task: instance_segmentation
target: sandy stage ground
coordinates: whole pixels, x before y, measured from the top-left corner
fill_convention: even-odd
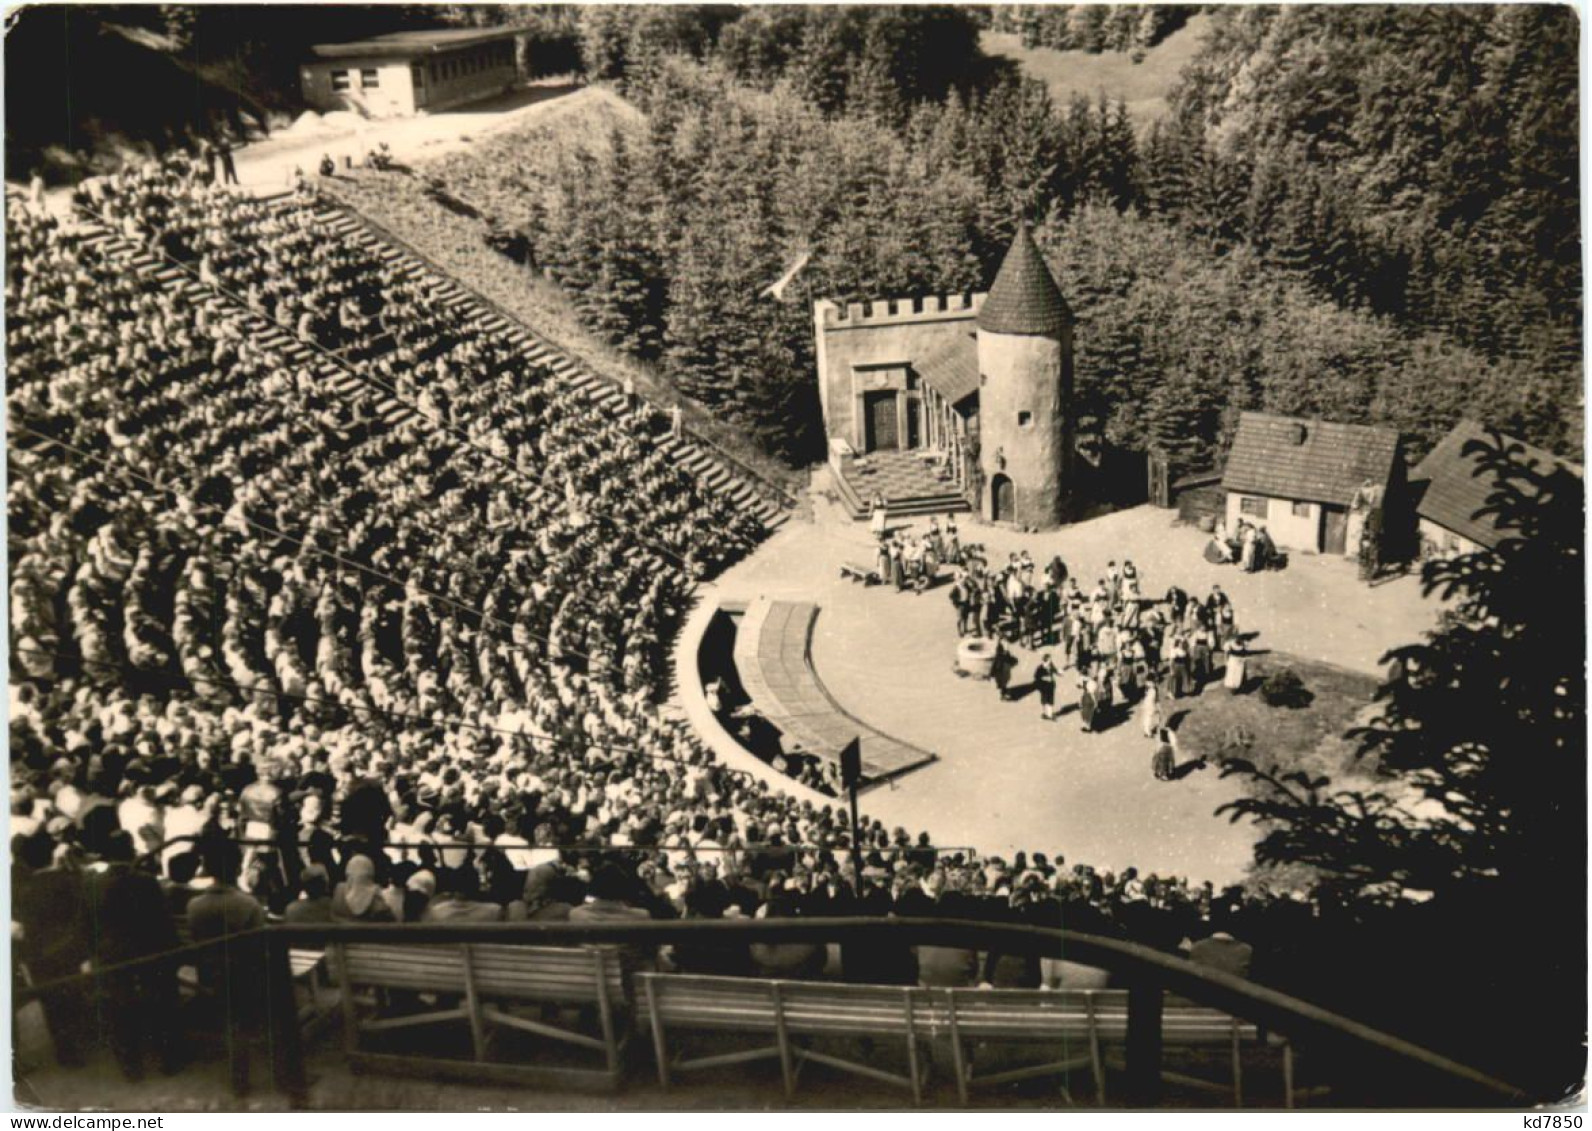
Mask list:
[[[815,492],[815,520],[791,522],[754,556],[719,579],[704,596],[708,600],[748,600],[757,596],[816,601],[820,608],[812,645],[813,666],[844,709],[881,730],[935,752],[940,760],[864,795],[863,810],[892,826],[929,830],[940,845],[968,845],[987,852],[1039,851],[1104,868],[1126,867],[1222,883],[1240,879],[1250,859],[1254,828],[1211,816],[1218,805],[1236,796],[1237,785],[1210,768],[1167,783],[1150,774],[1151,747],[1135,719],[1102,733],[1082,734],[1074,715],[1044,722],[1036,697],[1003,704],[991,684],[959,677],[952,667],[957,636],[947,586],[920,596],[856,584],[838,576],[841,561],[871,559],[870,532]],[[1352,561],[1297,554],[1283,572],[1250,575],[1203,560],[1204,534],[1174,524],[1175,513],[1143,506],[1046,534],[1027,535],[980,525],[970,516],[958,516],[964,542],[984,542],[994,562],[1023,547],[1041,564],[1058,553],[1087,590],[1110,559],[1134,561],[1151,596],[1174,583],[1201,597],[1219,582],[1236,603],[1240,632],[1258,632],[1252,647],[1305,656],[1374,675],[1385,649],[1417,639],[1433,622],[1437,606],[1422,598],[1415,578],[1402,578],[1372,589],[1359,582]],[[1019,652],[1024,662],[1013,679],[1025,683],[1033,668],[1031,653]],[[1076,701],[1070,672],[1057,701]]]

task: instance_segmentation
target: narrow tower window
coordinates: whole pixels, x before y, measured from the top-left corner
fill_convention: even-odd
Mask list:
[[[1018,425],[1025,428],[1031,426],[1032,422],[1032,414],[1028,411],[1020,411],[1018,414]]]

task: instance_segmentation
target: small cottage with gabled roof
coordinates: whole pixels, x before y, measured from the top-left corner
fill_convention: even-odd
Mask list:
[[[1358,552],[1365,511],[1379,499],[1386,513],[1396,514],[1408,504],[1400,436],[1391,428],[1246,412],[1242,415],[1228,457],[1221,485],[1226,495],[1226,523],[1231,531],[1240,519],[1264,526],[1276,544],[1287,549],[1354,556]]]
[[[1410,472],[1410,483],[1424,556],[1445,553],[1460,554],[1495,548],[1505,536],[1494,515],[1484,513],[1496,484],[1496,477],[1484,472],[1479,453],[1464,450],[1473,440],[1494,447],[1494,435],[1479,423],[1465,418]],[[1499,437],[1518,453],[1512,461],[1543,473],[1558,466],[1581,478],[1583,468],[1500,432]]]

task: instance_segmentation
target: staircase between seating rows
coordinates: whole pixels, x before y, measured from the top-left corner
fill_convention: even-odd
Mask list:
[[[413,250],[400,247],[373,231],[368,222],[342,207],[322,204],[316,220],[340,239],[355,243],[388,263],[399,274],[423,279],[463,323],[506,337],[520,346],[526,359],[543,366],[592,401],[618,411],[624,407],[624,393],[611,381],[594,375],[564,351],[501,312]],[[726,470],[721,462],[694,443],[664,436],[657,443],[678,464],[710,488],[727,494],[740,506],[757,516],[768,530],[774,530],[789,517],[790,510],[771,501],[749,486],[744,477]]]
[[[208,303],[224,304],[247,319],[256,331],[256,342],[276,350],[309,369],[328,387],[344,397],[366,396],[375,407],[377,417],[389,428],[401,426],[422,418],[422,414],[399,398],[354,375],[346,365],[335,362],[303,342],[274,321],[205,286],[189,271],[154,253],[111,232],[98,223],[87,223],[85,242],[106,247],[130,267],[197,305]]]

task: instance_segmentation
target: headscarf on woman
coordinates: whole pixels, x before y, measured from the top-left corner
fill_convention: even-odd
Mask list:
[[[349,859],[345,868],[345,879],[333,893],[331,912],[334,921],[359,921],[390,922],[396,920],[386,901],[380,898],[380,889],[375,881],[375,865],[369,856],[357,855]]]

